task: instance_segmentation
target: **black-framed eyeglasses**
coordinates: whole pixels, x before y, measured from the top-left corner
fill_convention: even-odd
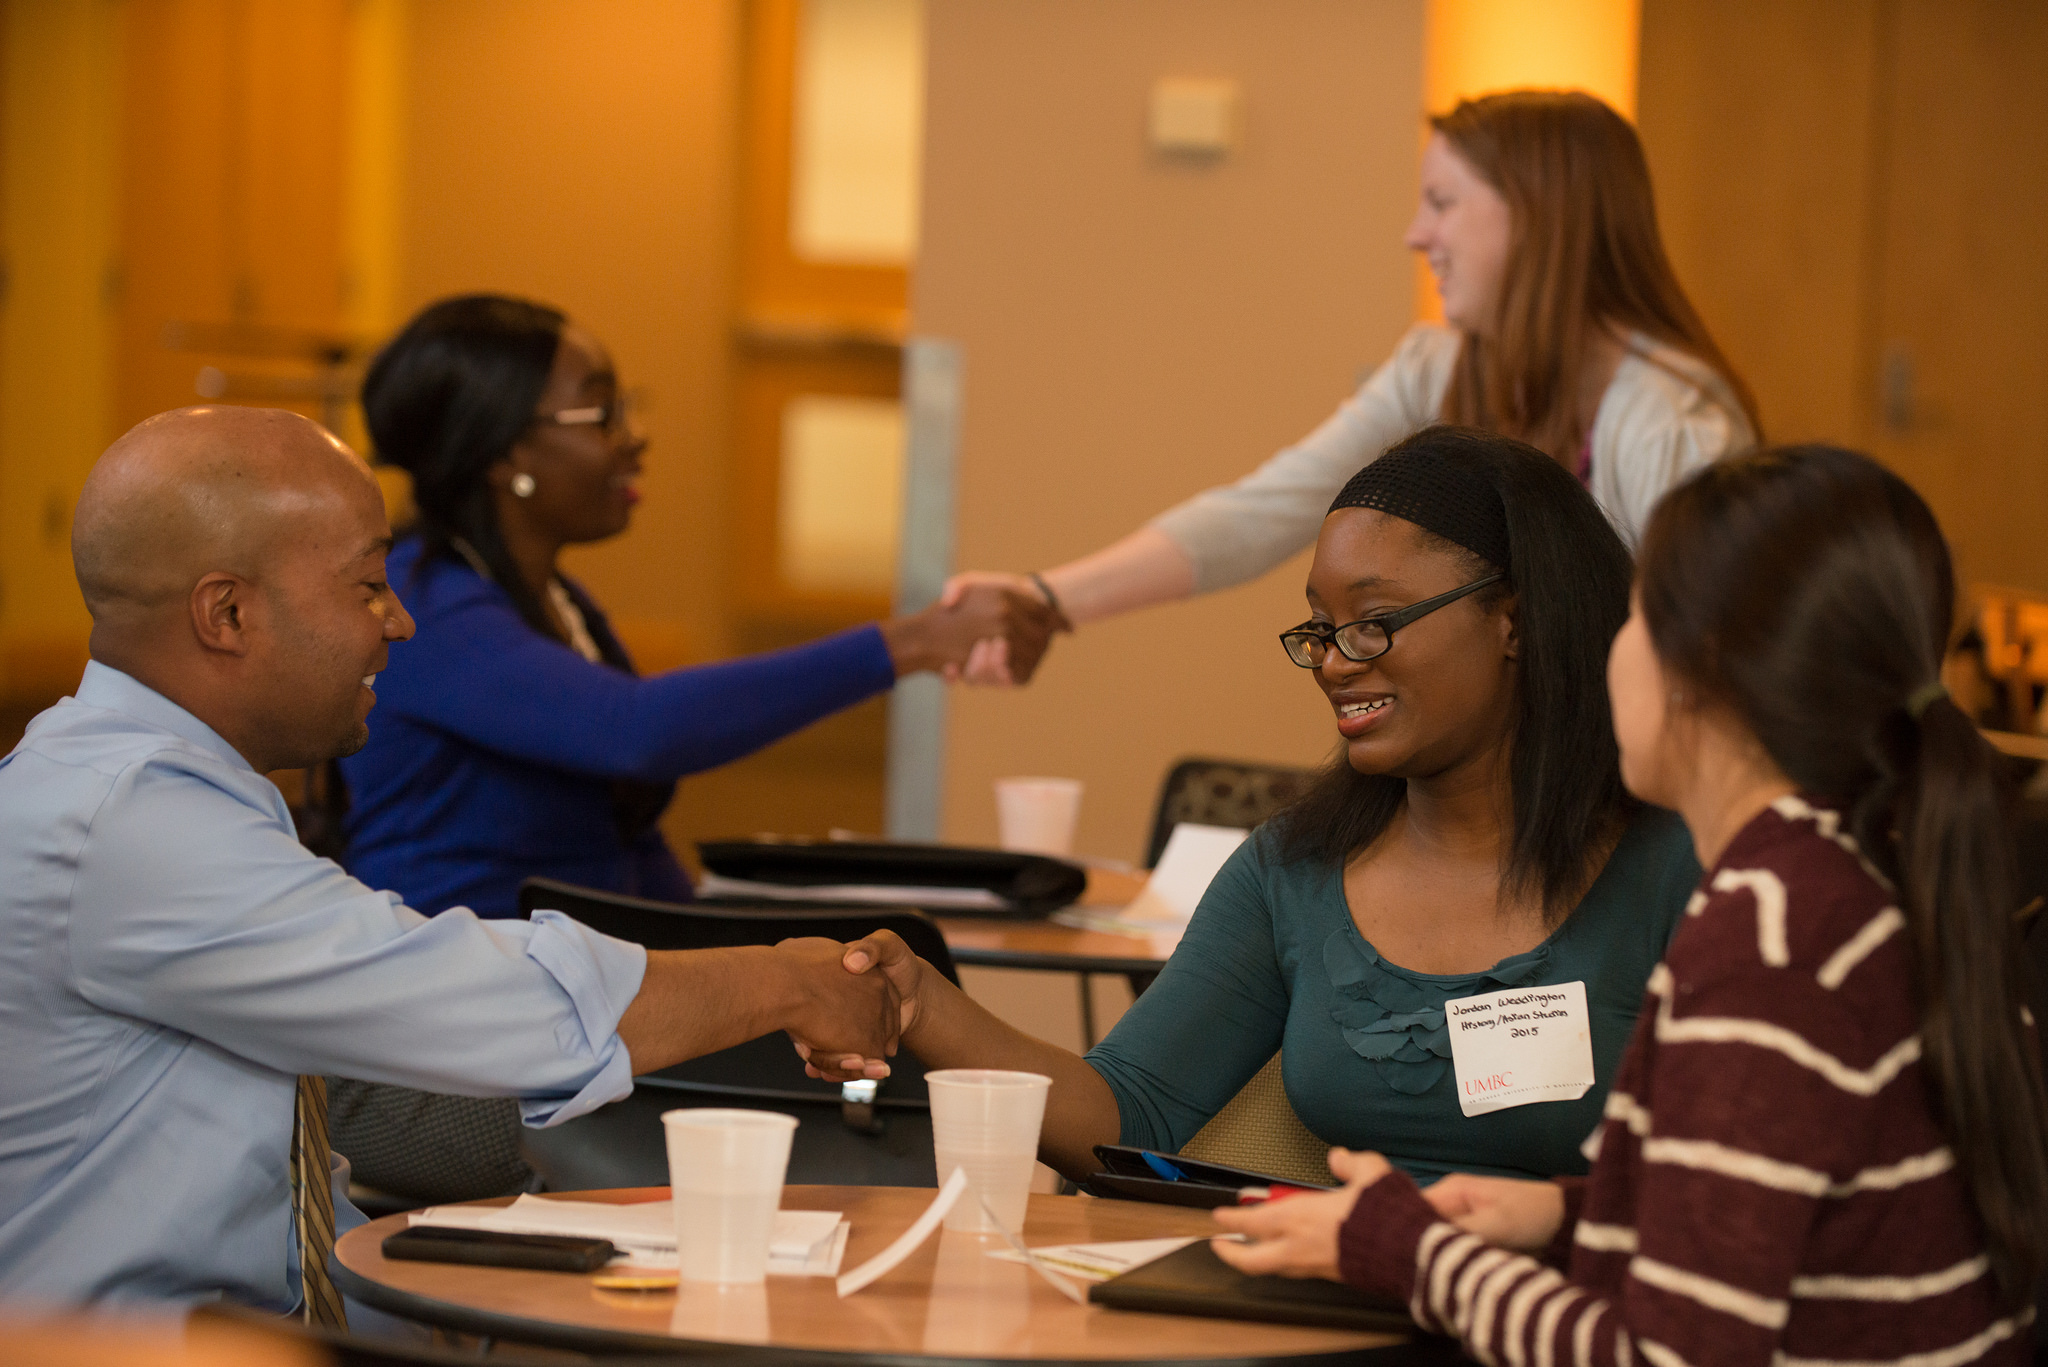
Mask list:
[[[1354,662],[1367,662],[1388,652],[1396,631],[1457,600],[1507,578],[1504,574],[1496,573],[1402,609],[1334,626],[1306,623],[1280,634],[1279,638],[1290,660],[1300,667],[1312,669],[1322,666],[1333,643],[1344,657]]]
[[[635,392],[629,391],[618,395],[605,404],[565,409],[534,414],[535,423],[552,423],[559,426],[597,426],[609,437],[634,429],[640,402]]]

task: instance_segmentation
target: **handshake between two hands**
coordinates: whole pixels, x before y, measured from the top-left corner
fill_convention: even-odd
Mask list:
[[[917,1024],[934,985],[931,969],[891,932],[880,931],[848,945],[821,938],[786,940],[776,949],[797,959],[804,991],[786,1026],[810,1077],[835,1081],[883,1078],[890,1072],[887,1061]],[[1393,1171],[1382,1154],[1335,1148],[1329,1155],[1330,1170],[1346,1185],[1336,1191],[1299,1194],[1253,1207],[1218,1209],[1216,1220],[1235,1239],[1216,1242],[1218,1257],[1247,1273],[1338,1279],[1339,1232],[1363,1191]],[[1458,1173],[1442,1178],[1422,1194],[1440,1217],[1498,1246],[1533,1253],[1545,1248],[1560,1229],[1566,1211],[1558,1184]]]
[[[926,966],[894,932],[881,931],[849,945],[818,937],[784,940],[775,948],[796,961],[799,995],[785,1026],[811,1077],[834,1081],[885,1078],[889,1073],[888,1062],[916,1020]]]
[[[1049,603],[1026,577],[1009,574],[975,572],[953,576],[936,602],[917,613],[881,624],[899,675],[921,669],[937,670],[949,681],[1000,686],[1028,683],[1057,632],[1074,630],[1066,615]]]

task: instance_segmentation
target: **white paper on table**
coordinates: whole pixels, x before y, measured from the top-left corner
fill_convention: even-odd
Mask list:
[[[1180,822],[1175,826],[1157,864],[1141,893],[1116,919],[1135,927],[1185,926],[1216,874],[1249,834],[1247,830]]]
[[[525,1194],[507,1207],[443,1206],[410,1213],[410,1224],[518,1233],[609,1239],[632,1265],[675,1267],[678,1253],[673,1203],[669,1200],[623,1204],[557,1200]],[[849,1225],[840,1212],[778,1210],[771,1237],[767,1271],[777,1275],[835,1276],[844,1252]]]
[[[1049,918],[1053,923],[1083,930],[1120,935],[1144,942],[1149,953],[1157,959],[1168,959],[1177,947],[1185,928],[1182,924],[1164,924],[1154,921],[1132,923],[1121,919],[1120,913],[1076,908],[1070,908],[1055,913]]]
[[[729,878],[705,871],[694,880],[697,898],[739,898],[778,901],[823,902],[1002,912],[1012,909],[1010,903],[990,889],[974,887],[948,887],[857,884],[817,885],[795,885]]]
[[[933,1234],[966,1187],[967,1179],[964,1168],[956,1167],[926,1209],[906,1231],[881,1252],[854,1270],[837,1278],[837,1295],[842,1298],[857,1292],[892,1270],[907,1258]]]
[[[1013,1258],[1024,1263],[1067,1298],[1085,1307],[1088,1303],[1087,1295],[1028,1248],[1016,1234],[1009,1230],[984,1196],[978,1196],[984,1215],[1005,1243]]]
[[[1207,1236],[1183,1236],[1154,1239],[1051,1246],[1029,1249],[1031,1255],[1051,1268],[1082,1280],[1100,1282],[1162,1257]],[[1008,1248],[988,1250],[988,1256],[1010,1261],[1025,1261],[1020,1255]]]

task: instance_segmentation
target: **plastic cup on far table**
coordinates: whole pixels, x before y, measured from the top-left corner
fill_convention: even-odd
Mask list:
[[[1072,853],[1083,784],[1077,779],[1042,777],[1013,777],[994,781],[998,813],[999,843],[1004,850],[1064,857]]]
[[[978,1233],[996,1233],[981,1205],[983,1198],[1010,1233],[1022,1232],[1050,1079],[1035,1073],[980,1069],[950,1069],[927,1073],[938,1178],[942,1184],[957,1166],[966,1169],[969,1186],[944,1218],[945,1229]]]
[[[764,1281],[769,1250],[797,1119],[780,1113],[740,1109],[703,1108],[668,1111],[663,1116],[679,1247],[680,1278],[689,1282],[756,1283]]]

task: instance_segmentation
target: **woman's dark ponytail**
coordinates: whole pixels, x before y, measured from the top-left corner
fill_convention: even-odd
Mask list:
[[[543,634],[555,635],[537,595],[517,571],[501,535],[487,471],[506,456],[528,428],[551,371],[566,318],[560,311],[529,301],[498,295],[465,295],[442,300],[421,311],[373,360],[364,378],[362,405],[377,457],[410,473],[423,548],[420,564],[437,555],[475,557],[512,600],[523,619]]]
[[[2042,1154],[2048,1119],[2036,1030],[2020,1020],[2026,995],[2017,923],[2017,875],[2009,833],[2011,813],[1998,758],[1966,715],[1943,696],[1909,722],[1914,735],[1911,764],[1890,816],[1896,839],[1897,882],[1921,967],[1923,1065],[1933,1077],[1960,1173],[1972,1192],[2002,1288],[2015,1300],[2031,1296],[2042,1269],[2043,1218],[2048,1216],[2048,1157]]]
[[[1948,548],[1930,511],[1908,484],[1864,455],[1827,446],[1768,450],[1711,467],[1671,492],[1653,515],[1640,552],[1638,591],[1655,650],[1666,667],[1737,712],[1792,783],[1838,807],[1862,852],[1892,884],[1916,953],[1923,1061],[1960,1175],[1972,1195],[2001,1291],[2015,1307],[2030,1300],[2041,1272],[2048,1219],[2048,1105],[2035,1030],[2026,1018],[2010,805],[1996,755],[1938,684],[1956,594]]]

